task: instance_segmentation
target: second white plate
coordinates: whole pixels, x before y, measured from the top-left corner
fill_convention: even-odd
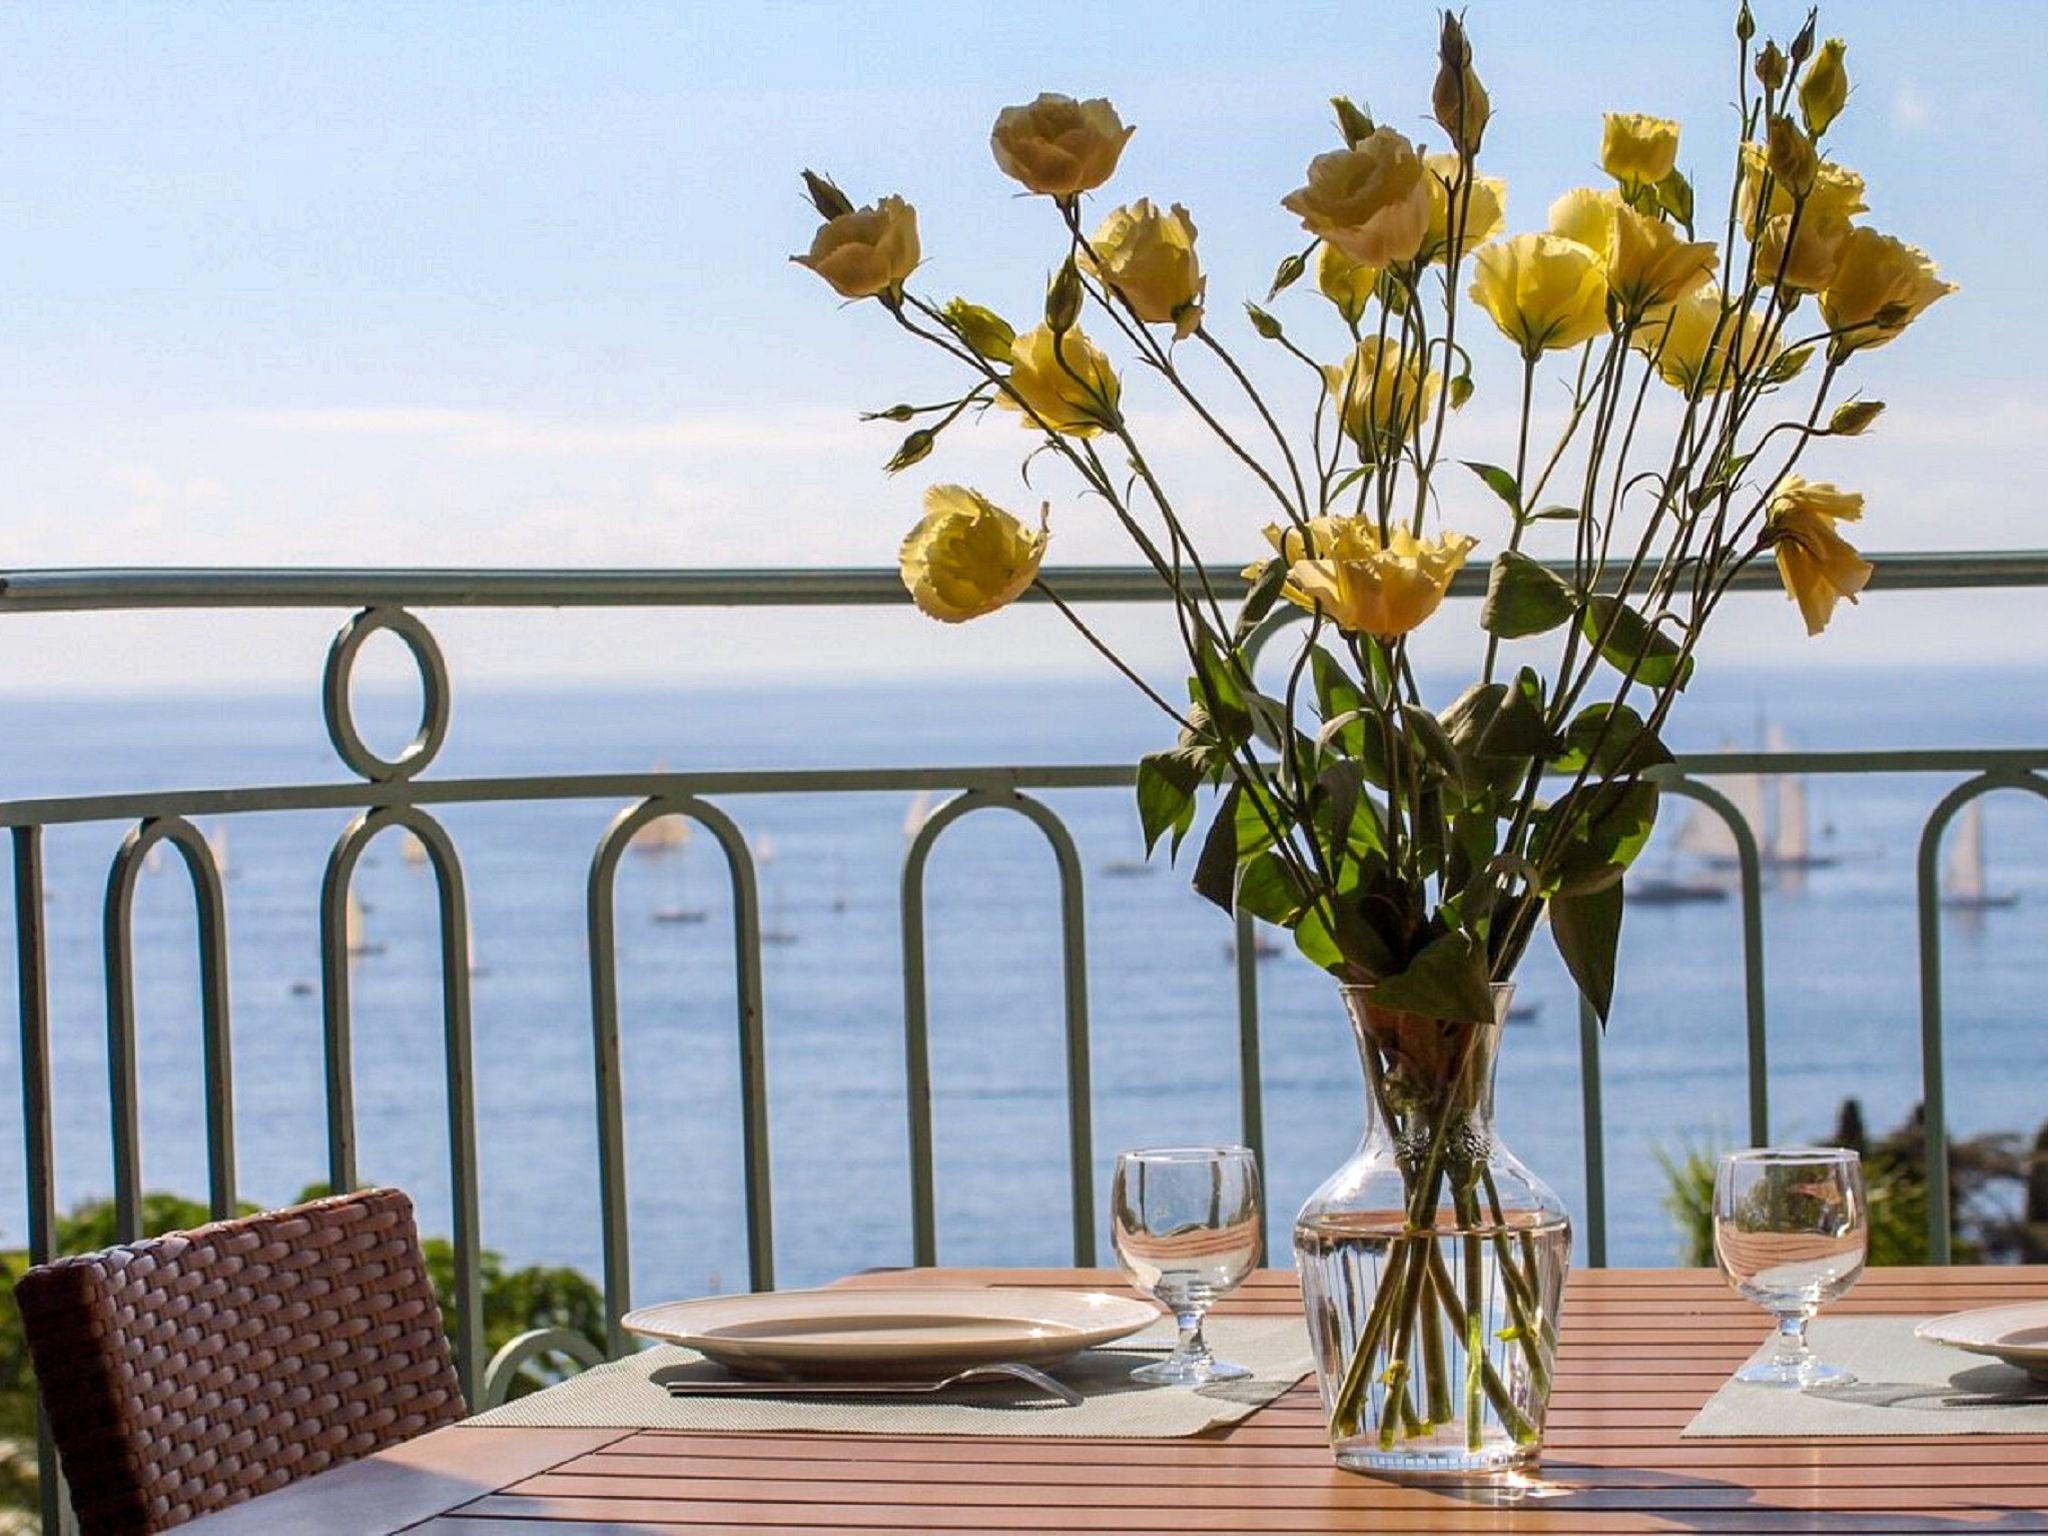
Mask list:
[[[1916,1328],[1915,1335],[1973,1353],[1996,1357],[2029,1373],[2038,1380],[2048,1381],[2048,1302],[2029,1302],[1970,1310],[1927,1320]]]
[[[1150,1304],[1106,1293],[1010,1288],[906,1287],[780,1291],[667,1303],[635,1309],[621,1321],[633,1333],[692,1348],[738,1373],[855,1376],[935,1374],[1003,1360],[1043,1365],[1136,1333],[1162,1316]]]

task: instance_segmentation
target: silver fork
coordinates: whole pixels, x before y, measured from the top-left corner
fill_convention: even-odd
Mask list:
[[[1015,1361],[970,1367],[934,1382],[902,1381],[757,1380],[730,1378],[699,1378],[685,1374],[698,1368],[692,1365],[666,1367],[652,1373],[650,1379],[673,1396],[865,1396],[938,1394],[975,1381],[1003,1380],[1020,1381],[1074,1408],[1085,1401],[1080,1393],[1033,1366]]]

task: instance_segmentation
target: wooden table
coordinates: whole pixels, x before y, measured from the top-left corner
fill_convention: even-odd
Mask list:
[[[1877,1533],[1972,1531],[2048,1533],[2048,1435],[1680,1441],[1680,1429],[1767,1333],[1766,1319],[1708,1270],[1614,1270],[1576,1272],[1570,1280],[1543,1475],[1509,1492],[1410,1489],[1336,1470],[1329,1457],[1312,1380],[1232,1428],[1188,1439],[1134,1441],[451,1428],[189,1526],[198,1535],[415,1531],[425,1536],[604,1536],[645,1533],[991,1532],[1643,1532],[1647,1531]],[[2048,1268],[1873,1270],[1835,1313],[1922,1314],[2048,1296]],[[845,1285],[896,1283],[1115,1286],[1113,1274],[1078,1270],[945,1270],[855,1277]],[[1221,1310],[1265,1315],[1299,1310],[1293,1273],[1264,1270]]]

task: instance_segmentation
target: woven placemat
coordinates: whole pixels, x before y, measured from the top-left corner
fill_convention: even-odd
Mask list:
[[[663,1429],[752,1433],[786,1431],[920,1435],[1135,1438],[1176,1438],[1240,1420],[1293,1387],[1312,1367],[1306,1331],[1300,1317],[1211,1319],[1204,1331],[1217,1357],[1251,1368],[1252,1377],[1198,1388],[1142,1386],[1129,1379],[1133,1367],[1160,1358],[1171,1332],[1153,1328],[1117,1345],[1085,1352],[1051,1372],[1085,1396],[1074,1408],[1003,1387],[966,1389],[943,1398],[675,1398],[648,1378],[660,1368],[701,1363],[709,1374],[722,1374],[695,1352],[676,1346],[658,1346],[586,1371],[573,1379],[471,1418],[471,1425],[564,1428]]]
[[[1849,1369],[1857,1380],[1841,1386],[1800,1391],[1727,1382],[1682,1432],[1682,1438],[1777,1436],[1824,1437],[1924,1435],[2048,1434],[2048,1387],[2016,1368],[1914,1337],[1921,1316],[1820,1318],[1811,1325],[1808,1336],[1816,1353],[1826,1362]],[[1768,1340],[1754,1358],[1766,1357],[1772,1347]]]

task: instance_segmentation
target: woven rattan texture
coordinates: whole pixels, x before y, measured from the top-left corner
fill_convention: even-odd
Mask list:
[[[39,1266],[21,1279],[16,1294],[48,1418],[84,1536],[156,1532],[462,1418],[464,1404],[417,1238],[410,1200],[397,1190],[381,1188],[204,1227]]]

